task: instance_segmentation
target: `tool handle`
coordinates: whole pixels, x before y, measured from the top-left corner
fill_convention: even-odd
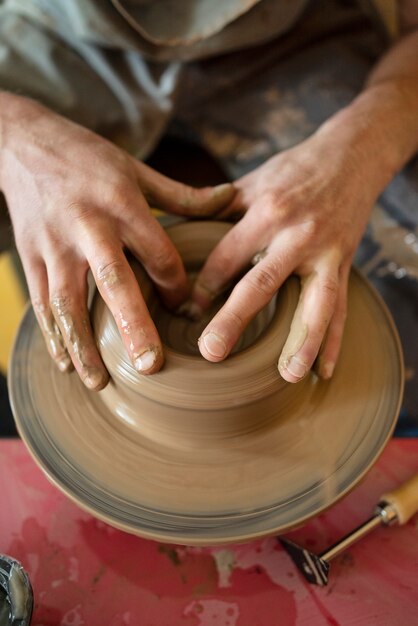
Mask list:
[[[418,510],[418,474],[416,474],[396,489],[381,496],[381,500],[391,505],[395,510],[399,524],[405,524]]]

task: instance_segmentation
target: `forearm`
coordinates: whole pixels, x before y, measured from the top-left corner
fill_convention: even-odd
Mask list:
[[[402,167],[418,150],[418,29],[404,37],[396,44],[388,52],[373,69],[366,84],[364,94],[374,98],[385,99],[381,104],[385,114],[384,123],[387,128],[387,138],[395,150],[396,168]]]
[[[375,187],[375,193],[379,194],[395,174],[418,150],[418,32],[415,31],[393,46],[372,70],[363,90],[351,104],[342,110],[321,127],[319,133],[332,133],[356,153],[360,163],[371,171],[371,185]]]

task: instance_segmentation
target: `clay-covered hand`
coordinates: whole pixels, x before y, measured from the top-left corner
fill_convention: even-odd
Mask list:
[[[332,132],[322,131],[295,147],[273,157],[260,167],[236,182],[238,193],[224,214],[243,213],[243,217],[227,234],[210,255],[195,284],[189,309],[193,316],[199,316],[201,310],[206,308],[214,297],[244,272],[225,304],[205,329],[199,342],[200,351],[205,358],[214,362],[222,360],[228,355],[247,324],[272,298],[289,275],[295,272],[301,279],[300,298],[287,340],[280,355],[278,367],[283,378],[290,382],[300,381],[315,363],[318,374],[323,378],[331,377],[339,353],[346,314],[347,287],[350,268],[354,253],[365,228],[369,214],[379,190],[380,182],[370,180],[372,173],[360,148],[344,145]],[[250,268],[254,255],[259,260]]]
[[[87,275],[90,267],[97,286],[114,317],[134,367],[142,374],[155,373],[163,363],[162,347],[157,331],[149,315],[138,284],[124,254],[126,247],[141,261],[168,306],[177,307],[188,295],[188,286],[185,271],[178,253],[162,228],[150,212],[149,204],[175,213],[209,215],[230,203],[235,191],[231,185],[195,190],[160,175],[104,139],[31,101],[2,93],[0,128],[0,187],[6,198],[13,224],[17,247],[21,257],[34,309],[51,355],[62,372],[70,369],[71,361],[87,388],[99,390],[107,384],[108,374],[99,354],[92,334],[87,305]]]
[[[191,308],[194,313],[207,306],[210,299],[247,268],[253,256],[264,250],[266,254],[238,283],[224,306],[206,328],[199,344],[203,356],[212,361],[219,361],[227,356],[245,326],[272,297],[289,274],[296,273],[301,277],[301,295],[289,334],[279,359],[279,371],[288,382],[298,382],[317,360],[317,371],[321,377],[328,378],[332,375],[340,349],[346,311],[347,288],[350,265],[375,200],[395,174],[418,151],[418,45],[417,16],[410,11],[401,22],[412,31],[400,39],[380,60],[373,69],[362,92],[347,106],[328,119],[313,136],[294,148],[274,157],[255,171],[237,182],[239,191],[229,210],[240,210],[245,214],[211,254],[195,286]]]

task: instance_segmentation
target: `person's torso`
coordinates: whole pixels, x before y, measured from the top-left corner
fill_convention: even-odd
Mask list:
[[[147,58],[163,61],[180,60],[187,61],[226,53],[264,43],[288,32],[301,16],[311,0],[63,0],[59,2],[51,0],[4,0],[3,6],[21,12],[41,22],[47,27],[60,32],[70,33],[75,37],[106,48],[140,51]],[[390,35],[394,35],[396,31],[396,0],[356,0],[381,19]]]

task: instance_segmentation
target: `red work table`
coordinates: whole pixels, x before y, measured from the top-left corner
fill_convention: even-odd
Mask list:
[[[418,625],[418,522],[416,517],[403,527],[379,528],[332,562],[329,584],[323,588],[310,586],[302,577],[276,539],[270,538],[240,545],[206,548],[191,548],[162,544],[138,538],[114,529],[79,509],[46,480],[19,440],[0,440],[0,552],[20,560],[30,575],[35,595],[33,626],[320,626],[411,626]],[[418,472],[418,439],[396,439],[391,441],[377,464],[354,491],[329,511],[286,536],[315,552],[319,552],[369,517],[381,494]]]

